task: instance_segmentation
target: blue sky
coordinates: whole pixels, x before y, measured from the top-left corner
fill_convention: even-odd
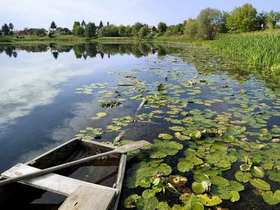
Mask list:
[[[21,29],[25,27],[43,27],[48,28],[51,21],[55,20],[58,26],[72,27],[73,20],[79,20],[92,21],[98,23],[101,19],[105,22],[109,21],[110,23],[119,24],[132,24],[138,21],[150,24],[156,24],[160,21],[163,21],[169,24],[174,24],[179,23],[188,18],[192,17],[196,17],[200,10],[207,7],[211,7],[226,11],[229,11],[236,7],[246,3],[251,3],[260,11],[276,10],[280,11],[280,5],[279,0],[221,0],[163,0],[7,0],[9,1],[0,0],[0,24],[7,22],[13,22],[17,29]]]

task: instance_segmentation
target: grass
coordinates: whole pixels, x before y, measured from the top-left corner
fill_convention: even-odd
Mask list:
[[[272,30],[274,31],[269,31],[238,34],[227,34],[219,36],[217,40],[207,42],[206,45],[215,50],[219,53],[226,56],[241,62],[245,62],[251,67],[257,70],[261,70],[266,74],[280,74],[280,30]]]

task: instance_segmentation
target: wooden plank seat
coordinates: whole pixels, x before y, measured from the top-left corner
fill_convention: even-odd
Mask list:
[[[73,193],[81,187],[87,187],[97,192],[105,192],[110,194],[114,194],[117,193],[117,190],[112,188],[83,181],[76,179],[71,178],[56,174],[50,173],[52,174],[50,174],[27,180],[20,181],[20,183],[24,184],[40,189],[59,194],[67,196],[71,195]],[[40,169],[26,165],[26,164],[19,163],[13,167],[6,171],[2,173],[2,176],[6,178],[11,178],[27,174],[34,172],[39,171]]]

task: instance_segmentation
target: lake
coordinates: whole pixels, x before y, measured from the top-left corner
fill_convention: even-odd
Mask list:
[[[0,76],[0,172],[19,162],[24,162],[78,135],[82,138],[100,141],[112,142],[121,131],[125,131],[122,142],[145,139],[155,144],[150,151],[137,153],[129,164],[120,208],[149,209],[185,209],[202,209],[203,205],[214,209],[213,205],[229,209],[280,209],[280,190],[278,195],[280,176],[280,157],[278,153],[280,146],[280,91],[274,85],[258,76],[250,73],[245,65],[240,65],[233,61],[225,60],[201,47],[151,44],[85,44],[66,46],[54,44],[43,45],[0,46],[0,59],[1,65]],[[144,106],[138,106],[143,102]]]

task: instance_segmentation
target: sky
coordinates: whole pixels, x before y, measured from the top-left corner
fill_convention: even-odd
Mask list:
[[[8,22],[14,23],[16,29],[22,29],[26,27],[40,27],[49,28],[50,23],[53,19],[58,26],[71,28],[74,21],[77,20],[82,20],[94,22],[98,24],[102,19],[105,24],[108,21],[113,24],[123,24],[128,25],[137,22],[142,22],[151,25],[155,25],[161,21],[166,22],[168,25],[181,23],[188,18],[196,17],[201,9],[209,7],[216,8],[225,11],[229,11],[236,7],[246,3],[251,3],[260,11],[266,11],[273,10],[280,11],[280,5],[279,0],[204,0],[124,0],[7,0],[9,1],[0,0],[0,24]]]

